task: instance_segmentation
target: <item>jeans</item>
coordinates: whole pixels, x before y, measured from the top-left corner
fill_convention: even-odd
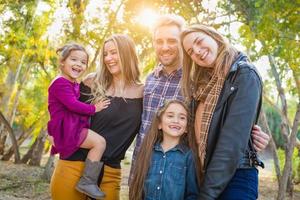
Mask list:
[[[233,177],[227,186],[218,199],[219,200],[256,200],[258,197],[258,170],[255,168],[250,168],[246,169],[237,169]]]

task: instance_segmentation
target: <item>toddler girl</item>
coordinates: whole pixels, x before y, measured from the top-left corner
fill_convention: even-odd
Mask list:
[[[88,196],[99,199],[104,198],[105,194],[97,187],[97,179],[103,165],[103,162],[99,162],[106,146],[106,141],[102,136],[89,129],[89,117],[95,113],[107,108],[110,102],[109,100],[103,99],[93,105],[83,103],[78,100],[80,95],[79,88],[79,84],[75,81],[86,71],[88,64],[88,55],[85,49],[81,46],[77,44],[68,44],[57,50],[60,55],[59,62],[61,74],[54,79],[50,85],[48,91],[48,108],[50,115],[50,120],[48,123],[48,132],[53,140],[53,145],[51,150],[51,154],[59,153],[61,159],[67,158],[75,152],[79,148],[83,148],[90,149],[85,164],[85,168],[82,176],[76,187],[77,190],[88,195]]]

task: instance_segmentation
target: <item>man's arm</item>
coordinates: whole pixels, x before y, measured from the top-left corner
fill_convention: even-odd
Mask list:
[[[254,125],[252,129],[252,133],[251,136],[253,140],[253,144],[254,148],[257,152],[263,151],[267,146],[270,140],[270,136],[266,133],[262,131],[260,126],[256,125]]]

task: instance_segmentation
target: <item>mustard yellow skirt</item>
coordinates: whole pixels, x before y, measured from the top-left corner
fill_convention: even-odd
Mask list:
[[[84,168],[84,162],[78,161],[73,161],[59,160],[56,166],[53,174],[51,180],[50,187],[52,200],[87,200],[88,198],[83,194],[77,191],[75,187],[80,178]],[[104,166],[104,175],[100,186],[102,191],[106,194],[105,200],[119,200],[120,198],[121,171],[121,169],[116,169],[108,166]]]

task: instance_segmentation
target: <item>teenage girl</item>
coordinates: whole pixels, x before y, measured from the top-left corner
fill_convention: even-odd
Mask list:
[[[48,132],[52,140],[53,138],[53,145],[51,150],[51,154],[59,153],[61,159],[66,158],[71,155],[80,148],[90,149],[85,164],[85,168],[82,176],[76,187],[77,190],[91,197],[99,199],[104,198],[105,194],[97,187],[97,179],[103,165],[100,161],[102,155],[106,147],[106,141],[102,136],[89,129],[89,117],[95,113],[107,108],[110,103],[108,99],[103,99],[97,102],[93,105],[80,102],[78,99],[80,95],[79,88],[79,84],[75,81],[86,71],[88,64],[88,55],[84,47],[77,44],[68,44],[58,49],[57,52],[60,56],[59,61],[59,65],[61,73],[51,83],[48,90],[48,108],[50,115],[50,120],[48,123]]]
[[[129,195],[131,200],[149,199],[170,199],[174,200],[191,199],[197,199],[198,193],[197,177],[193,151],[190,149],[195,149],[193,134],[188,134],[188,110],[183,102],[176,100],[171,100],[165,103],[164,107],[159,110],[152,124],[148,134],[146,134],[144,141],[138,156],[134,175],[130,187]]]

